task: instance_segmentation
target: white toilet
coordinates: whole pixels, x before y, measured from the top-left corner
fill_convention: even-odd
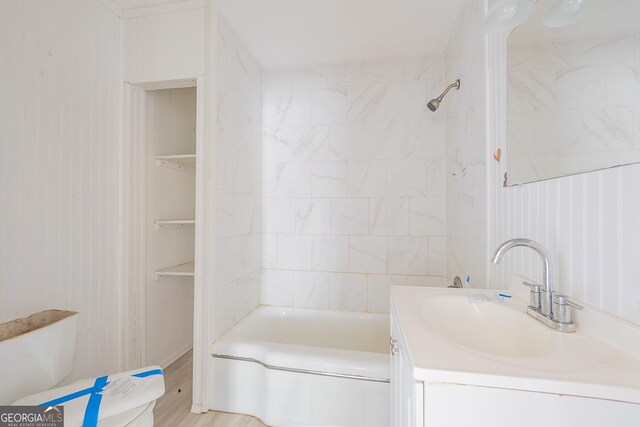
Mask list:
[[[69,385],[53,388],[72,373],[78,318],[76,311],[47,310],[28,317],[0,325],[0,405],[17,405],[64,406],[64,425],[68,427],[84,426],[88,427],[153,426],[153,408],[157,399],[164,394],[164,379],[161,368],[154,366],[97,378],[79,380]]]

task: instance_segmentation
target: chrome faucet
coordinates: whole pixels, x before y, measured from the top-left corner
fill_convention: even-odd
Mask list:
[[[494,264],[499,264],[505,253],[512,248],[521,246],[531,248],[541,257],[543,264],[543,281],[542,286],[534,283],[523,282],[524,285],[530,287],[530,302],[527,313],[536,319],[555,330],[563,332],[575,332],[575,325],[571,319],[570,306],[581,310],[583,307],[573,302],[566,295],[556,295],[553,289],[552,278],[553,278],[549,252],[539,243],[530,239],[520,238],[515,238],[507,241],[500,245],[496,251],[492,260]]]

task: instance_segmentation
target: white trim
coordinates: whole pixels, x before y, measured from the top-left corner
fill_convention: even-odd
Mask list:
[[[122,346],[122,363],[124,371],[144,366],[146,359],[145,337],[146,333],[145,288],[145,261],[144,226],[145,210],[144,183],[145,177],[143,160],[145,156],[145,126],[146,96],[143,90],[124,82],[123,111],[123,128],[119,156],[119,174],[120,253],[121,303],[119,324]]]
[[[100,3],[117,16],[117,17],[122,18],[122,9],[116,4],[114,0],[98,0]]]
[[[140,6],[139,7],[123,8],[120,16],[126,19],[131,18],[135,18],[153,15],[183,11],[194,9],[203,8],[208,5],[208,0],[173,0],[161,4]]]
[[[503,187],[504,175],[507,171],[508,147],[507,138],[507,41],[508,34],[487,35],[486,48],[486,89],[487,159],[488,164],[486,169],[487,179],[487,254],[492,254],[500,242],[496,242],[497,233],[494,231],[502,225],[496,223],[497,212],[501,211],[505,191]],[[494,278],[495,271],[488,262],[487,279],[489,284],[498,283]],[[492,155],[501,148],[502,159],[498,164]]]
[[[212,238],[215,245],[215,209],[211,209],[210,194],[215,194],[215,185],[211,184],[211,170],[214,166],[210,158],[211,144],[205,144],[206,128],[206,100],[208,95],[207,88],[203,77],[198,77],[197,82],[196,109],[197,113],[196,124],[196,212],[195,235],[195,266],[194,289],[193,368],[193,396],[192,401],[193,407],[199,407],[202,413],[208,410],[207,402],[209,378],[209,348],[210,338],[209,327],[210,323],[209,319],[213,309],[209,304],[209,290],[213,283],[212,278],[213,265],[211,256]]]
[[[121,237],[122,291],[121,306],[122,319],[120,326],[122,336],[123,360],[124,369],[133,369],[146,364],[145,343],[146,328],[144,323],[146,311],[144,293],[144,199],[144,169],[142,160],[144,155],[144,136],[146,104],[146,90],[154,90],[190,87],[196,87],[196,206],[195,229],[194,309],[193,364],[193,407],[207,412],[210,331],[209,326],[213,311],[209,301],[210,296],[209,289],[214,279],[211,250],[215,245],[215,205],[211,209],[210,194],[215,195],[215,182],[210,171],[215,150],[205,143],[207,124],[205,110],[208,95],[204,76],[151,82],[125,83],[123,116],[124,126],[120,162],[121,215],[122,223]]]

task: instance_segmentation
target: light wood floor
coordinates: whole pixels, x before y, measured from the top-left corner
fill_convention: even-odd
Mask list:
[[[266,427],[263,423],[257,419],[249,416],[211,411],[200,415],[190,413],[192,398],[192,352],[190,351],[165,369],[165,393],[156,403],[154,411],[154,427],[176,427],[180,426],[189,427],[211,426],[222,427]]]

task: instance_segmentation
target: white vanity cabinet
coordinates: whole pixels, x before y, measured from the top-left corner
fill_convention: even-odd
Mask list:
[[[610,354],[603,353],[588,369],[580,365],[577,359],[559,367],[560,359],[549,359],[545,370],[524,370],[504,362],[496,363],[496,359],[463,349],[446,338],[434,336],[431,325],[425,325],[424,300],[438,294],[437,290],[425,291],[431,295],[424,296],[419,290],[411,290],[406,288],[395,291],[392,287],[391,317],[391,427],[455,427],[459,426],[490,427],[540,427],[569,427],[640,426],[640,405],[637,401],[640,387],[640,362],[635,358],[627,358],[614,351]],[[616,389],[604,388],[594,381],[605,382],[610,374]],[[450,322],[461,320],[453,311]],[[618,363],[622,370],[612,370],[610,365]],[[615,394],[610,397],[596,395],[610,392]],[[584,378],[593,384],[575,382]],[[590,352],[600,351],[595,348],[589,348]],[[584,339],[575,334],[572,338]],[[472,328],[462,326],[465,331]],[[394,301],[394,294],[399,301]]]
[[[404,339],[398,325],[393,319],[398,317],[391,314],[391,335],[390,339],[391,357],[391,394],[392,398],[391,407],[391,427],[397,427],[418,426],[423,425],[423,382],[414,380],[413,367],[406,348]]]

